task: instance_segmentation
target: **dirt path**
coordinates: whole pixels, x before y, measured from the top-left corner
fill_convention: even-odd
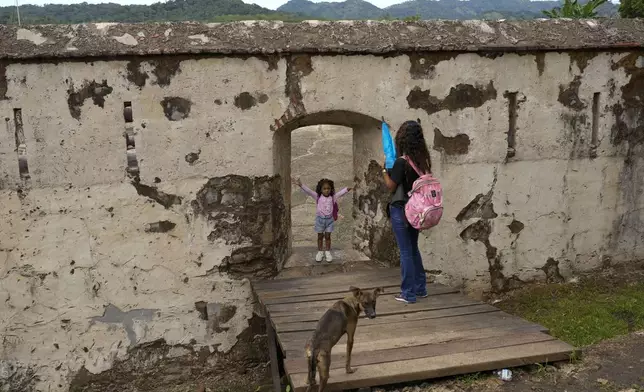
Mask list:
[[[350,194],[339,200],[340,218],[335,225],[335,230],[332,236],[332,253],[334,259],[332,263],[316,263],[314,259],[317,250],[316,235],[313,230],[313,224],[315,213],[315,202],[296,187],[293,187],[291,197],[292,202],[291,211],[293,242],[293,253],[279,274],[280,278],[308,276],[359,269],[369,269],[378,267],[359,252],[353,250],[352,242],[354,226],[353,210],[353,195]],[[321,178],[329,178],[335,182],[336,191],[344,187],[352,187],[354,175],[353,170],[353,152],[352,129],[333,126],[314,126],[298,129],[292,133],[292,175],[301,179],[303,183],[313,189]]]
[[[348,128],[331,126],[316,126],[301,128],[292,133],[292,176],[301,178],[302,182],[313,189],[321,178],[328,178],[334,181],[337,190],[343,187],[352,187],[354,175],[353,171],[352,130]],[[313,200],[305,195],[297,187],[292,188],[292,207],[291,211],[294,247],[303,246],[311,246],[315,240],[315,234],[313,230],[313,222],[315,214],[315,204]],[[351,247],[353,228],[353,219],[352,212],[353,204],[352,195],[347,195],[338,202],[342,217],[337,223],[332,242],[336,249],[347,249]]]

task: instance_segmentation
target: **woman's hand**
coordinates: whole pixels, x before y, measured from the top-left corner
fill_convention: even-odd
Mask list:
[[[348,187],[347,190],[347,192],[351,192],[353,189],[354,188]]]
[[[300,178],[299,177],[297,178],[291,178],[292,183],[300,187],[302,186],[302,183]]]
[[[390,177],[387,171],[385,163],[386,163],[386,157],[384,158],[382,167],[383,179],[385,185],[387,189],[394,193],[395,189],[396,191],[397,185]]]

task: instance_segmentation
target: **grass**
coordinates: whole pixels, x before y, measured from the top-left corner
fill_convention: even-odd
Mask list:
[[[486,373],[478,372],[474,373],[458,375],[453,378],[458,382],[465,386],[470,386],[480,381],[482,381],[492,377],[492,373]]]
[[[508,300],[496,305],[508,312],[549,328],[552,335],[575,346],[580,347],[596,343],[603,340],[644,328],[644,283],[623,283],[597,278],[593,280],[584,280],[577,284],[554,284],[534,287],[518,293]]]
[[[603,379],[599,379],[596,381],[597,385],[598,391],[603,392],[644,392],[644,387],[637,385],[633,385],[629,388],[624,388],[624,386],[621,386],[608,380]]]

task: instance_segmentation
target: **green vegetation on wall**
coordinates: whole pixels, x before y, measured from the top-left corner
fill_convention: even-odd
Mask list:
[[[584,4],[578,2],[578,0],[564,0],[563,6],[554,8],[551,10],[542,11],[545,15],[551,18],[569,18],[573,19],[594,18],[598,16],[598,8],[609,1],[607,0],[590,0]]]
[[[644,0],[622,0],[619,9],[619,13],[622,18],[644,18]]]

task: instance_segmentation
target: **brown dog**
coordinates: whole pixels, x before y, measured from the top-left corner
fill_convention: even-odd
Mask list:
[[[345,333],[347,334],[346,373],[352,373],[356,370],[351,368],[351,354],[359,315],[363,310],[370,319],[376,318],[376,298],[385,291],[381,288],[367,291],[351,286],[349,289],[351,294],[333,305],[320,319],[311,339],[307,342],[305,350],[308,364],[308,385],[307,392],[311,392],[316,382],[316,369],[320,374],[318,392],[323,392],[328,382],[331,356],[331,350]]]

